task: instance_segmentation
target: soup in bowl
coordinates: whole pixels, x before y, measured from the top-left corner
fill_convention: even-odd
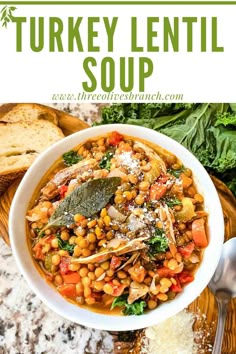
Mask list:
[[[122,125],[92,128],[73,135],[54,145],[38,159],[27,173],[16,195],[11,211],[11,237],[13,241],[13,250],[21,269],[33,288],[47,304],[64,316],[77,322],[97,328],[119,330],[141,328],[161,321],[186,307],[203,289],[211,278],[218,261],[223,240],[223,227],[222,214],[217,194],[207,173],[197,160],[184,148],[169,138],[145,128]],[[22,218],[19,222],[24,242],[23,248],[28,257],[22,262],[22,255],[16,235],[16,226],[17,222],[13,220],[14,210],[24,198]],[[48,298],[39,283],[51,294]],[[33,270],[26,267],[26,262],[33,264]],[[216,224],[219,234],[213,237]],[[31,178],[38,173],[36,180]],[[210,250],[214,248],[214,255]]]

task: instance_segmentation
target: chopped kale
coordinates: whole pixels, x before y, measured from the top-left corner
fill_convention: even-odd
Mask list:
[[[64,163],[66,166],[70,166],[77,163],[82,160],[82,156],[78,155],[76,151],[71,150],[71,151],[64,153],[63,156]]]
[[[35,231],[36,232],[38,237],[41,238],[45,236],[45,232],[43,230],[41,233],[42,228],[36,228]]]
[[[144,309],[147,305],[145,301],[141,300],[137,300],[131,304],[128,304],[127,300],[128,296],[127,294],[123,294],[123,295],[116,297],[113,302],[111,306],[111,310],[112,309],[116,307],[124,307],[123,311],[122,311],[124,315],[142,315],[144,311]]]
[[[155,254],[165,252],[168,248],[168,241],[163,230],[162,230],[158,228],[155,229],[155,233],[147,242],[148,246],[149,244],[149,248],[148,252],[151,257],[153,257]]]
[[[109,151],[105,153],[101,160],[99,164],[99,167],[103,169],[108,169],[106,170],[110,171],[111,165],[111,160],[114,155],[115,154],[111,151]]]
[[[62,240],[59,234],[57,234],[58,245],[60,249],[68,251],[71,256],[73,254],[75,245],[74,244],[70,245],[72,244],[69,244],[69,242]]]
[[[175,170],[176,169],[171,169],[170,167],[170,170],[169,168],[167,172],[174,176],[174,177],[179,178],[181,173],[184,171],[185,167],[183,166],[180,167],[182,168]]]
[[[172,207],[178,205],[182,205],[182,203],[178,198],[174,197],[164,197],[166,198],[162,198],[161,201],[163,201],[168,207]]]

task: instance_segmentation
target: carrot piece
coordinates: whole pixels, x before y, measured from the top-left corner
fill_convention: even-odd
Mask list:
[[[35,254],[35,258],[37,259],[44,260],[45,257],[43,253],[42,252],[42,245],[39,241],[33,248],[33,250]]]
[[[182,181],[182,185],[184,189],[186,189],[192,184],[193,180],[185,175],[186,174],[182,173],[180,175],[180,180]]]
[[[205,230],[205,222],[203,218],[201,218],[193,221],[192,226],[192,236],[196,246],[201,247],[206,247],[208,244],[208,242]]]
[[[78,273],[76,272],[71,272],[73,273],[66,274],[62,276],[65,283],[68,284],[74,284],[78,283],[81,279]]]
[[[63,285],[59,287],[58,286],[58,291],[59,291],[61,295],[72,298],[75,297],[76,297],[76,288],[74,284],[65,284],[67,285]]]
[[[150,189],[150,193],[149,194],[150,200],[158,200],[162,198],[166,192],[167,191],[167,187],[164,185],[163,185],[156,183],[157,184],[153,184]]]

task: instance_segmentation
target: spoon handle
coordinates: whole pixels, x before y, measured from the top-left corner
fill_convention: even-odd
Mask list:
[[[212,354],[220,354],[221,352],[222,343],[223,339],[225,323],[225,321],[227,313],[227,309],[228,301],[217,299],[218,307],[218,316],[217,329]]]

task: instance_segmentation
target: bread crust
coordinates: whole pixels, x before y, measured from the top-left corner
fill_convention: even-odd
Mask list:
[[[56,111],[49,107],[42,105],[33,103],[31,104],[24,103],[14,104],[5,104],[0,107],[0,122],[11,123],[21,122],[30,123],[35,120],[44,119],[51,122],[56,125],[58,125],[58,117]]]
[[[8,104],[0,106],[0,196],[16,178],[23,176],[34,160],[41,152],[54,143],[64,137],[62,130],[58,126],[59,117],[58,116],[57,111],[52,108],[36,104],[27,104]]]

